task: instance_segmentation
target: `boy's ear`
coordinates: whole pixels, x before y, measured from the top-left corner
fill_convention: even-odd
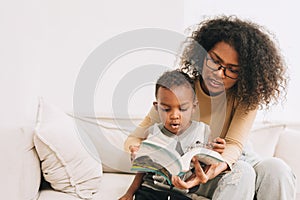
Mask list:
[[[196,99],[193,103],[193,113],[195,111],[198,105],[198,101]]]
[[[153,105],[156,111],[158,110],[158,103],[157,102],[153,102]]]

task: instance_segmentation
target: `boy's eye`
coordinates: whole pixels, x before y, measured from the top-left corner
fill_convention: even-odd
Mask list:
[[[171,110],[171,108],[165,107],[160,107],[160,111],[161,110],[165,112],[170,112]],[[182,108],[179,108],[179,110],[183,112],[188,110],[188,108],[186,107]]]
[[[165,112],[169,112],[170,110],[170,108],[168,108],[160,107],[161,110]]]
[[[180,111],[187,111],[189,109],[187,108],[180,108]]]

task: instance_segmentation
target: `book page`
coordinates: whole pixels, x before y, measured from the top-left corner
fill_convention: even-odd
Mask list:
[[[207,165],[215,164],[219,162],[224,162],[224,160],[220,154],[219,153],[209,149],[200,147],[195,147],[182,156],[182,170],[184,171],[189,169],[191,160],[194,157],[192,156],[197,156],[198,160],[203,163]]]

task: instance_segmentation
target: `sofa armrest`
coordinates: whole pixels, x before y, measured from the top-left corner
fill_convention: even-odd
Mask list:
[[[250,140],[254,149],[260,156],[264,158],[269,157],[277,157],[281,159],[287,163],[291,168],[294,174],[298,177],[297,182],[297,200],[300,199],[300,179],[299,181],[300,173],[300,161],[297,155],[297,150],[298,144],[300,140],[300,123],[293,124],[285,123],[262,123],[255,126],[252,130]]]
[[[32,127],[0,127],[0,133],[1,137],[0,141],[1,163],[0,167],[1,177],[0,187],[1,189],[1,199],[10,199],[14,200],[25,199],[37,199],[40,183],[41,178],[40,165],[39,160],[35,151],[34,146],[32,140]]]
[[[275,151],[274,156],[280,158],[286,162],[291,168],[297,179],[297,193],[300,197],[300,178],[299,180],[300,174],[300,163],[299,156],[297,150],[299,145],[300,137],[300,130],[291,129],[287,126],[286,130],[281,134],[277,145]]]

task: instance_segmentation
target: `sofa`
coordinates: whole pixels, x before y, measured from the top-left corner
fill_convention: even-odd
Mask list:
[[[127,189],[133,179],[134,175],[130,170],[130,155],[123,150],[123,143],[127,136],[141,120],[140,118],[130,118],[102,117],[83,116],[72,113],[66,113],[53,105],[40,101],[36,120],[33,124],[17,125],[9,125],[0,127],[1,139],[1,193],[2,199],[17,200],[76,200],[80,199],[107,200],[118,199]],[[251,132],[250,142],[255,151],[263,157],[277,157],[283,159],[292,169],[297,177],[300,177],[300,157],[295,153],[300,139],[300,124],[265,122],[255,122]],[[297,200],[300,200],[300,185],[298,179],[297,192]]]

